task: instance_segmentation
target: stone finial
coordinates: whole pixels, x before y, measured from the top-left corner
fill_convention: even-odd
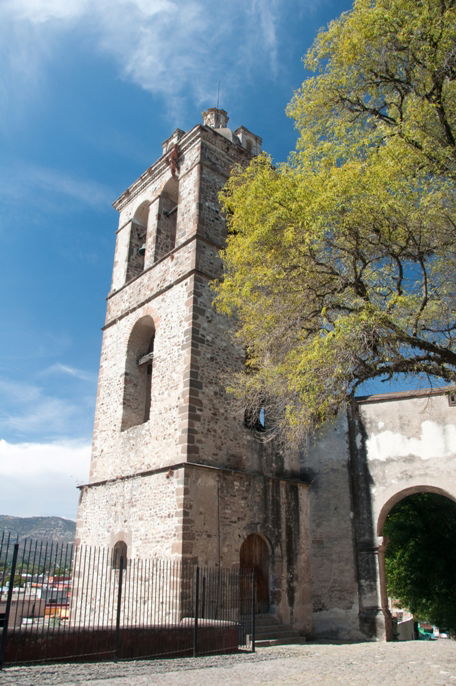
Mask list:
[[[213,107],[202,113],[203,121],[204,125],[208,126],[215,129],[222,128],[226,128],[228,123],[229,118],[227,113],[225,110]]]
[[[248,150],[251,155],[257,155],[261,153],[262,138],[254,134],[245,127],[241,126],[234,132],[239,139],[242,146]]]

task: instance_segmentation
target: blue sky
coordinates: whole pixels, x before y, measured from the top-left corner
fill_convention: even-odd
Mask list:
[[[87,479],[98,362],[106,295],[109,289],[117,216],[110,203],[161,155],[161,143],[177,127],[187,130],[200,121],[202,109],[215,105],[220,82],[220,105],[228,111],[233,129],[242,124],[263,137],[264,147],[277,160],[284,160],[296,141],[293,126],[284,113],[285,106],[306,75],[301,60],[319,29],[352,5],[345,0],[23,0],[2,0],[0,7],[0,152],[1,321],[0,356],[0,513],[19,515],[58,515],[75,518],[77,500],[75,485]]]

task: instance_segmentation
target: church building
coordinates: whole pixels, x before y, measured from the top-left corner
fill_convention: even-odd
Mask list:
[[[113,203],[119,215],[112,280],[103,335],[89,482],[81,487],[77,527],[77,544],[103,546],[131,558],[164,558],[223,568],[256,568],[258,612],[269,613],[307,636],[330,636],[347,640],[388,636],[388,607],[384,578],[382,526],[389,510],[401,497],[422,490],[434,492],[456,499],[456,407],[446,389],[361,398],[301,451],[280,453],[266,437],[261,421],[246,421],[245,412],[234,410],[225,390],[227,378],[244,364],[244,350],[233,341],[229,319],[214,310],[211,283],[221,275],[220,249],[224,247],[226,228],[217,198],[234,164],[244,165],[261,150],[262,139],[243,126],[231,131],[226,111],[213,107],[203,113],[203,122],[186,132],[178,129],[163,143],[163,154]]]

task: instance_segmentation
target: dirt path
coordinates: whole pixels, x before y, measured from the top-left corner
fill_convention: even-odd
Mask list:
[[[157,685],[180,686],[232,685],[241,686],[311,685],[380,686],[417,686],[423,683],[427,686],[456,686],[456,643],[447,639],[433,642],[369,643],[336,645],[332,644],[307,644],[299,646],[284,646],[258,649],[256,653],[197,658],[78,665],[74,664],[6,668],[0,675],[0,686],[43,686],[88,684],[92,686],[152,686]]]

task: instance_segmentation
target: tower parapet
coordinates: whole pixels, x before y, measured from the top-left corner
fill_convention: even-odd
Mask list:
[[[213,129],[233,143],[242,147],[247,150],[250,155],[255,156],[261,153],[262,138],[248,130],[246,127],[242,126],[233,131],[227,127],[229,118],[225,110],[213,107],[202,113],[203,121],[204,125]]]

